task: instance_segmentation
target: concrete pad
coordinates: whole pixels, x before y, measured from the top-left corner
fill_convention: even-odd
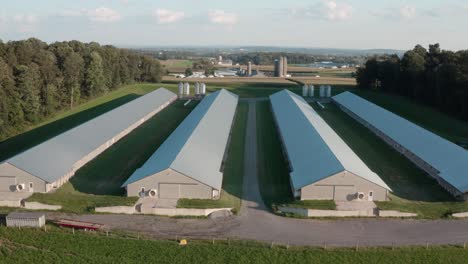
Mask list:
[[[336,210],[343,211],[362,211],[375,210],[377,207],[375,203],[371,201],[335,201],[336,206]]]
[[[20,207],[22,206],[21,201],[29,197],[34,193],[28,192],[0,192],[0,206],[11,207]]]
[[[177,208],[178,199],[158,199],[156,202],[155,207],[158,208]]]

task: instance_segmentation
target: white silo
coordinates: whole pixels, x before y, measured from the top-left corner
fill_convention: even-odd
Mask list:
[[[194,91],[195,95],[199,95],[200,93],[200,83],[196,82],[194,86]]]
[[[184,92],[184,84],[181,82],[179,82],[178,87],[178,93],[179,97],[183,96]]]
[[[205,95],[206,93],[206,84],[204,83],[201,84],[201,89],[200,94]]]
[[[302,89],[302,95],[303,97],[307,97],[308,95],[308,86],[305,84]]]
[[[331,97],[331,93],[332,87],[329,85],[327,85],[327,97]]]
[[[324,97],[324,89],[325,89],[324,85],[321,85],[319,91],[319,96],[320,98]]]
[[[309,97],[314,97],[314,89],[315,91],[314,87],[315,89],[314,85],[310,84],[312,85],[309,85],[308,94],[309,92]]]
[[[185,95],[189,95],[190,93],[190,85],[187,81],[184,85],[184,93]]]

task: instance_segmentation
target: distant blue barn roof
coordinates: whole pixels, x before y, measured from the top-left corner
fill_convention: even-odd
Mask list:
[[[175,94],[166,89],[162,88],[138,98],[130,102],[97,117],[23,152],[5,161],[49,183],[54,182],[72,170],[74,164],[97,148],[140,120],[147,115],[172,99],[176,98]]]
[[[142,167],[135,171],[122,186],[127,186],[127,185],[170,168],[195,180],[219,190],[221,190],[223,174],[220,170],[227,145],[231,127],[233,123],[239,97],[223,89],[206,96],[177,128],[158,149],[145,163]]]
[[[290,177],[294,189],[299,189],[346,170],[354,174],[389,190],[390,189],[381,178],[367,167],[364,163],[333,130],[303,98],[287,90],[283,90],[270,96],[273,113],[276,119],[290,163],[291,169]]]
[[[466,150],[455,144],[405,119],[350,92],[345,92],[333,97],[336,102],[344,107],[382,132],[396,142],[413,153],[440,172],[439,176],[463,193],[468,191],[468,154]]]

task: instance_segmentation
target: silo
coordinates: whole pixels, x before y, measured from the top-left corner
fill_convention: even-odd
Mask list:
[[[178,87],[178,93],[179,97],[182,97],[184,93],[184,84],[181,82],[179,82]]]
[[[282,72],[283,77],[286,77],[287,76],[288,68],[288,61],[287,57],[283,57],[283,74]]]
[[[308,88],[309,95],[310,97],[314,97],[314,85],[310,84],[312,85],[309,85],[309,90]]]
[[[284,69],[284,58],[282,57],[280,57],[279,62],[279,67],[278,71],[279,73],[278,77],[284,77],[283,73]]]
[[[206,84],[204,83],[201,84],[201,89],[200,94],[205,95],[206,93]]]
[[[184,93],[185,95],[189,95],[190,93],[190,86],[188,82],[187,81],[184,85]]]
[[[308,88],[307,84],[304,84],[303,88],[302,89],[302,95],[303,97],[307,97],[308,95]]]
[[[279,60],[277,58],[274,62],[274,77],[279,77],[280,75],[279,68],[280,68],[279,64]]]
[[[194,91],[195,95],[199,95],[200,93],[200,83],[196,82],[194,86]]]
[[[320,93],[319,91],[320,98],[326,97],[325,96],[325,89],[326,89],[324,85],[321,85],[320,88]]]
[[[252,74],[252,64],[250,60],[247,65],[247,76],[251,76]]]
[[[327,97],[331,97],[331,93],[332,87],[329,85],[327,85]]]

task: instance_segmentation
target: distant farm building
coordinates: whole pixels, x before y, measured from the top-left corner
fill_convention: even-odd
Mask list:
[[[287,77],[288,73],[288,62],[287,57],[285,57],[281,56],[280,58],[275,60],[274,63],[274,76],[277,77]]]
[[[165,89],[159,89],[134,100],[74,128],[64,133],[46,141],[5,161],[0,164],[0,192],[49,192],[59,187],[65,183],[74,175],[76,171],[140,125],[178,98],[175,94]]]
[[[239,97],[223,89],[214,93],[207,95],[157,150],[146,162],[142,167],[135,171],[123,185],[126,189],[128,196],[147,196],[163,198],[185,198],[214,199],[219,198],[222,185],[224,161],[227,155],[231,132]]]
[[[388,199],[388,195],[391,190],[381,178],[367,167],[363,162],[303,98],[287,90],[283,90],[270,96],[272,110],[281,139],[284,154],[289,164],[290,174],[290,182],[294,196],[302,200],[327,200],[346,201],[355,200],[384,201]]]
[[[468,154],[466,150],[455,144],[395,114],[364,99],[349,92],[345,92],[333,97],[333,99],[341,108],[345,112],[362,124],[367,127],[373,132],[396,150],[404,155],[411,161],[438,181],[440,185],[455,196],[467,200],[468,198]]]

